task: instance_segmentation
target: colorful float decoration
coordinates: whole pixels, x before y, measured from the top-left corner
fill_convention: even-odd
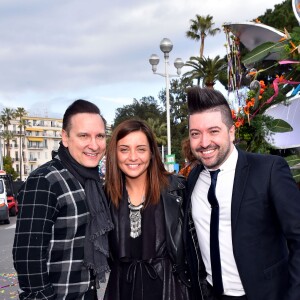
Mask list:
[[[257,139],[256,147],[251,139],[255,139],[256,135],[265,136],[267,143],[275,148],[285,149],[289,148],[300,147],[300,117],[296,118],[294,114],[289,114],[286,110],[300,113],[300,27],[295,28],[292,34],[286,31],[282,32],[258,22],[232,23],[227,23],[223,25],[226,36],[226,44],[228,63],[228,82],[229,100],[232,107],[232,114],[237,130],[237,142],[244,142],[246,150],[262,152],[266,149],[261,148],[261,139]],[[281,74],[274,74],[275,70],[282,70]],[[278,109],[286,113],[277,114]],[[293,138],[286,138],[286,133]],[[271,107],[276,104],[277,109]],[[299,1],[295,1],[299,7]]]

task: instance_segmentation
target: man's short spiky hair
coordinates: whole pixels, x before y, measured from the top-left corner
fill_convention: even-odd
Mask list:
[[[206,111],[220,111],[222,116],[222,120],[226,125],[229,129],[233,124],[231,110],[227,101],[223,95],[218,91],[212,89],[204,88],[200,88],[199,86],[195,86],[187,89],[187,97],[188,111],[189,115]]]

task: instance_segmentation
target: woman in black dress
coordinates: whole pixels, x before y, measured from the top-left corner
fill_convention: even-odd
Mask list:
[[[184,179],[175,175],[171,175],[164,168],[153,133],[145,122],[136,120],[128,120],[121,123],[113,132],[107,151],[106,190],[110,204],[112,216],[115,227],[110,236],[110,245],[112,261],[111,272],[104,299],[109,300],[185,300],[189,299],[189,281],[186,270],[182,237],[182,220],[183,216],[182,207],[185,189]]]

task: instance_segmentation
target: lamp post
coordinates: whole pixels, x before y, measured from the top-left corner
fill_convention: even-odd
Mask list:
[[[172,42],[167,38],[165,38],[161,41],[160,45],[160,49],[164,54],[165,69],[164,73],[157,73],[157,66],[159,62],[159,57],[155,54],[151,55],[149,61],[152,66],[152,70],[154,74],[159,75],[165,77],[166,87],[166,101],[167,123],[167,141],[168,155],[172,154],[171,153],[171,139],[170,118],[170,110],[169,87],[169,78],[172,77],[179,77],[181,73],[181,69],[184,65],[184,63],[182,59],[181,58],[177,58],[174,62],[174,66],[176,67],[177,71],[177,75],[170,75],[169,72],[168,68],[169,62],[169,54],[172,50],[173,46]]]

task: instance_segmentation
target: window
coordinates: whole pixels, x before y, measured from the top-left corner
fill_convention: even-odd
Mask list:
[[[3,180],[0,180],[0,194],[4,193],[4,189]]]
[[[53,150],[57,150],[59,147],[59,141],[55,140],[54,143],[54,145]]]

